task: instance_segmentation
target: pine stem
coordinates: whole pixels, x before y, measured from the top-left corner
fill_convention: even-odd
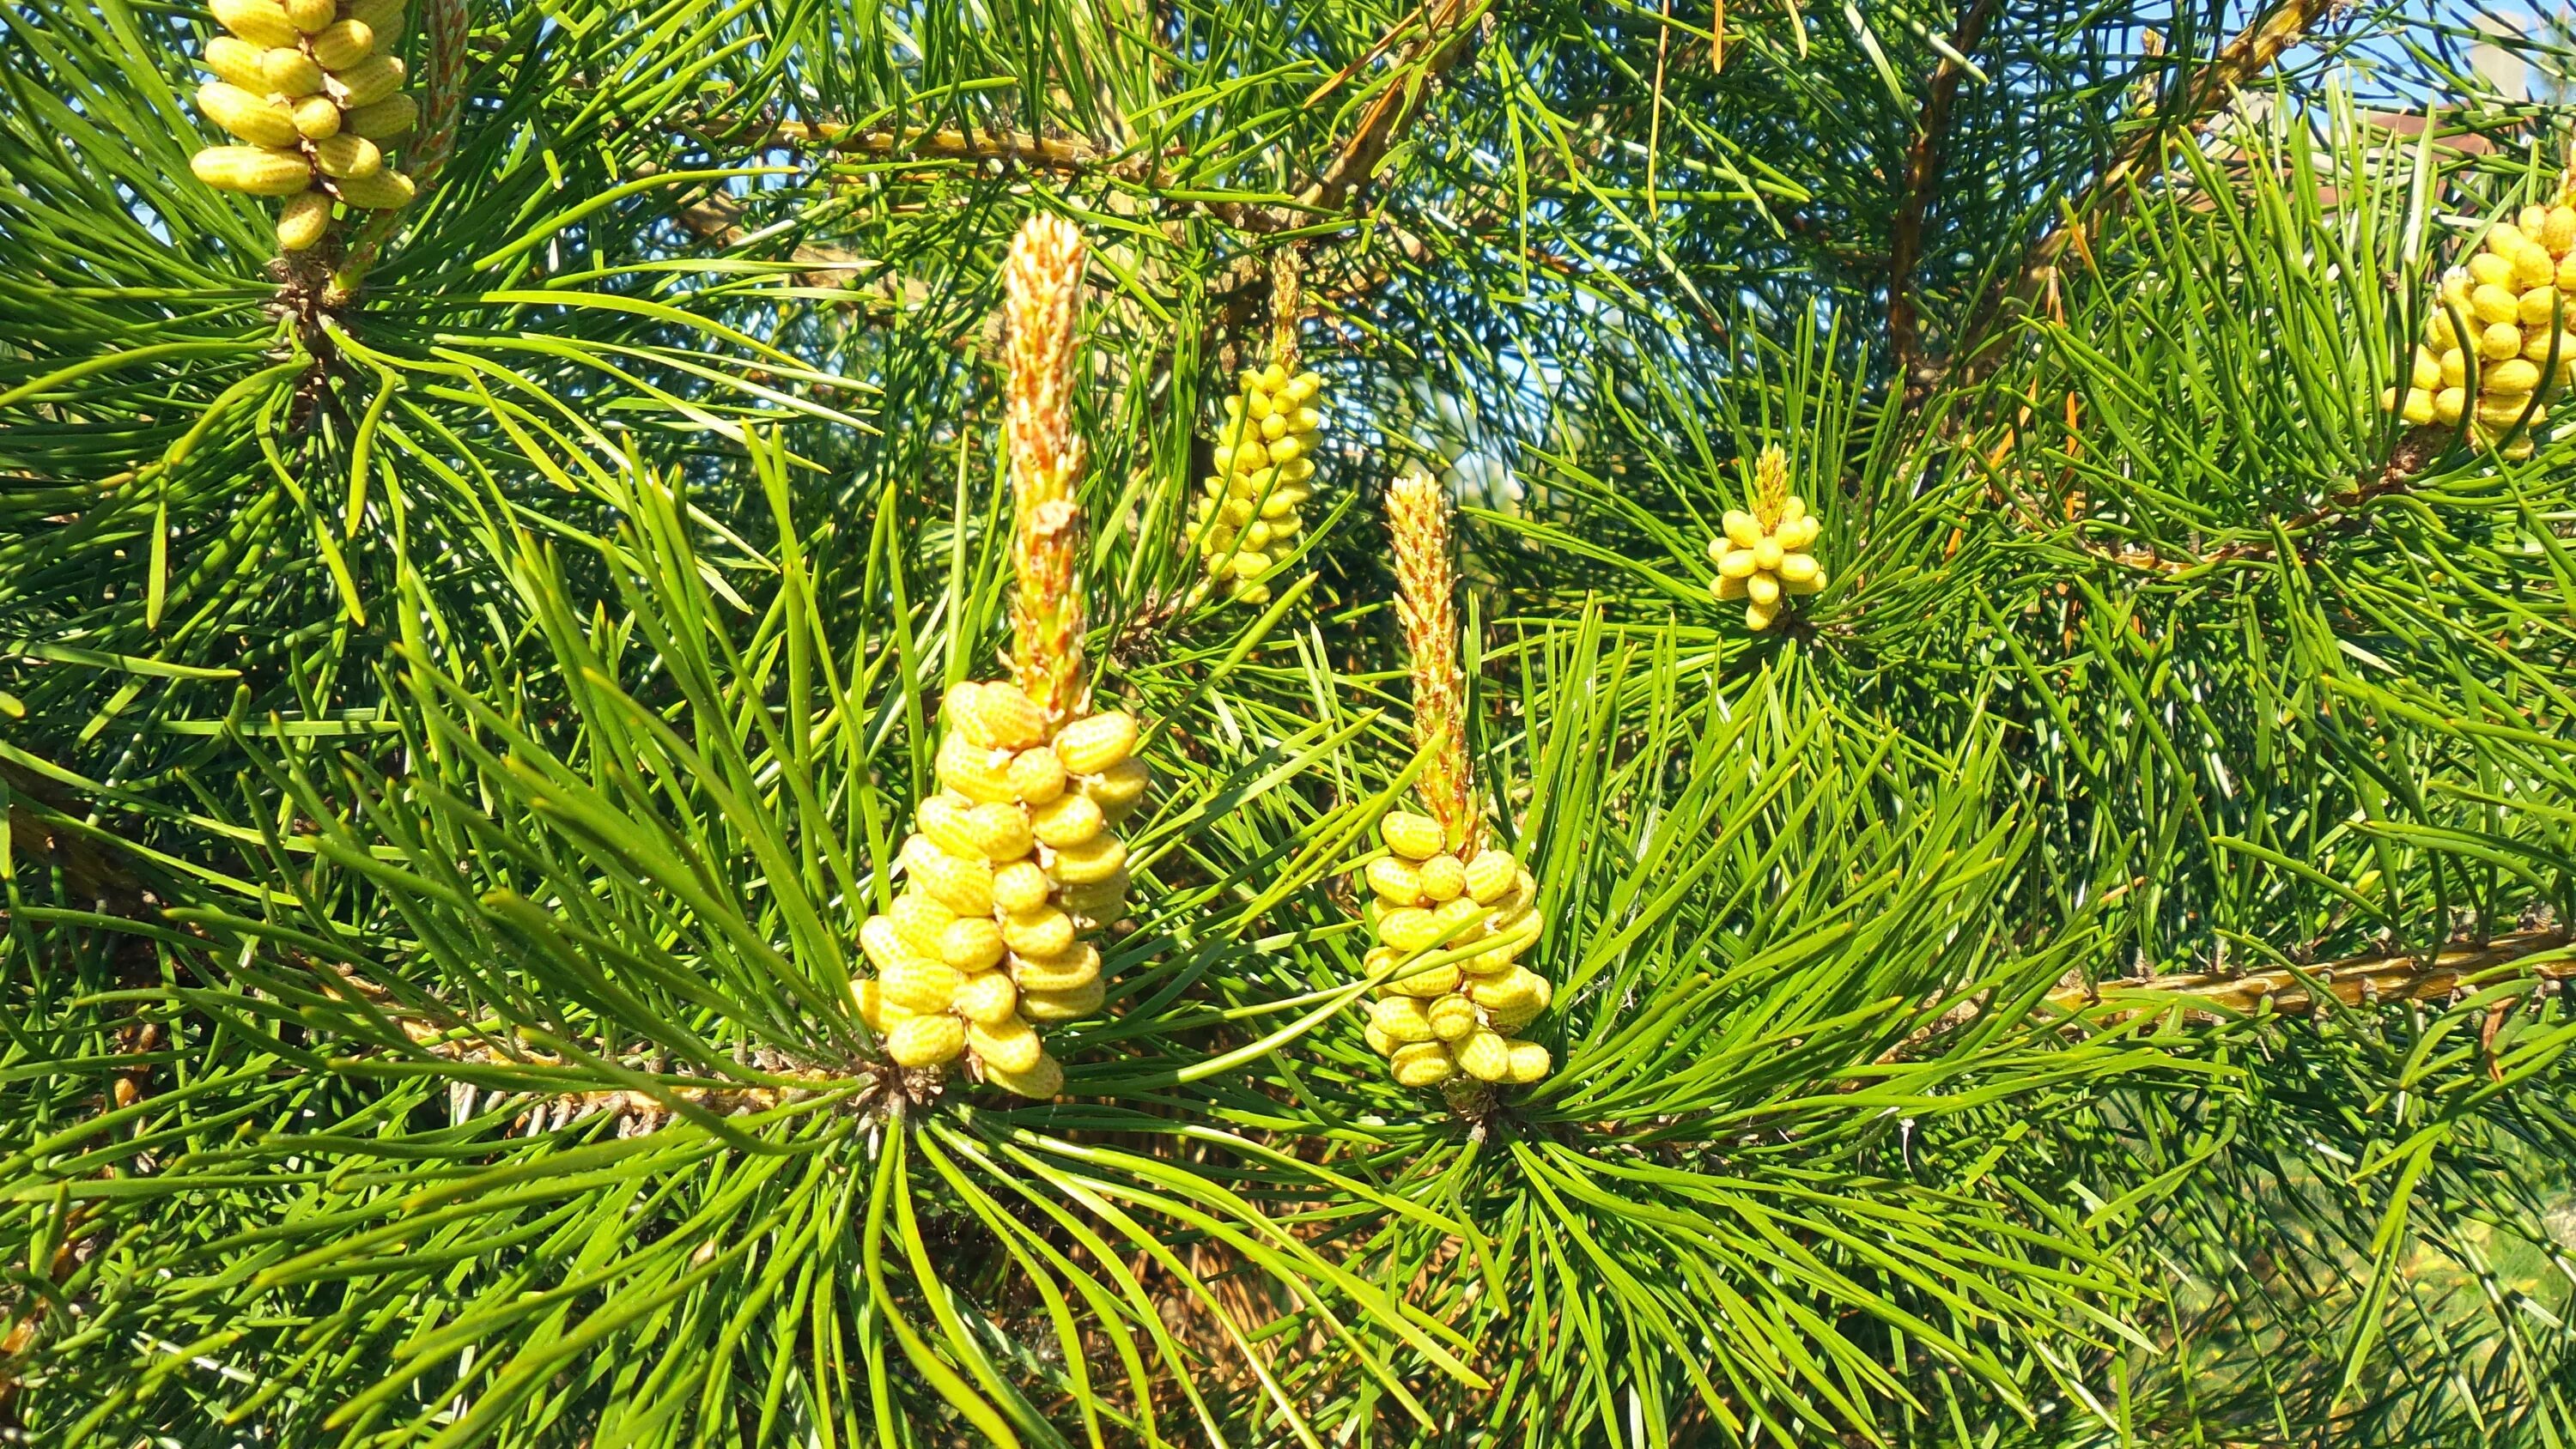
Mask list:
[[[2077,1012],[2103,1001],[2133,1004],[2142,1011],[2173,1007],[2248,1015],[2267,1002],[2274,1012],[2285,1015],[2310,1013],[2320,1004],[2312,987],[2321,987],[2348,1008],[2390,1001],[2435,1000],[2518,973],[2546,983],[2576,978],[2576,962],[2565,953],[2570,937],[2561,930],[2512,933],[2483,944],[2455,943],[2432,953],[2352,957],[2297,970],[2274,969],[2237,974],[2181,973],[2068,987],[2050,993],[2047,1004],[2060,1011]]]
[[[1085,616],[1078,574],[1082,518],[1074,493],[1085,464],[1084,447],[1073,427],[1070,404],[1076,311],[1087,249],[1077,228],[1058,216],[1032,216],[1014,239],[1005,268],[1008,365],[1007,442],[1015,508],[1013,550],[1017,588],[1011,608],[1014,677],[1022,689],[1046,710],[1051,728],[1087,711],[1084,649]]]
[[[463,102],[468,37],[471,29],[470,0],[426,0],[423,19],[428,42],[425,115],[414,142],[405,148],[409,174],[414,186],[414,201],[403,211],[375,211],[360,224],[333,279],[332,290],[335,305],[355,295],[405,211],[417,211],[453,154]]]
[[[1766,532],[1776,530],[1781,524],[1789,493],[1788,463],[1784,452],[1776,444],[1765,447],[1757,457],[1750,511]]]
[[[1302,284],[1299,248],[1290,245],[1275,252],[1272,259],[1272,279],[1270,361],[1293,375],[1299,368],[1299,326],[1302,310]]]
[[[1450,553],[1450,500],[1439,482],[1417,463],[1390,486],[1387,505],[1396,558],[1397,608],[1410,654],[1416,746],[1428,756],[1417,789],[1430,814],[1442,825],[1454,850],[1471,857],[1477,848],[1481,822],[1473,805],[1473,785],[1464,727],[1454,592],[1455,572]]]

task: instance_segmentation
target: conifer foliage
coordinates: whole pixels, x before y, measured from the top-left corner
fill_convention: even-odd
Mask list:
[[[0,1443],[350,1446],[1224,1445],[2559,1446],[2576,1440],[2576,458],[2563,393],[2576,369],[2576,129],[2535,96],[2576,70],[2565,34],[2415,3],[1214,3],[478,0],[25,0],[0,20]]]

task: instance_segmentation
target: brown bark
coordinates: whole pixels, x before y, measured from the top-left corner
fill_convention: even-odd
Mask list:
[[[2481,944],[2455,944],[2429,956],[2409,954],[2352,957],[2295,971],[2286,968],[2237,974],[2181,973],[2064,987],[2047,997],[2049,1006],[2071,1014],[2101,1004],[2116,1004],[2146,1013],[2177,1005],[2196,1015],[2249,1014],[2265,1005],[2280,1014],[2307,1014],[2320,1007],[2319,989],[2349,1007],[2383,1002],[2436,1000],[2518,973],[2546,983],[2576,979],[2576,956],[2568,955],[2569,933],[2555,929],[2511,933]]]
[[[1914,288],[1921,261],[1925,221],[1937,194],[1957,92],[1966,69],[1958,60],[1944,56],[1934,71],[1921,110],[1907,165],[1907,193],[1890,235],[1887,321],[1897,370],[1908,397],[1916,400],[1932,381],[1921,356],[1920,319]],[[1962,56],[1974,52],[1997,8],[1997,0],[1979,0],[1963,18],[1951,43]]]

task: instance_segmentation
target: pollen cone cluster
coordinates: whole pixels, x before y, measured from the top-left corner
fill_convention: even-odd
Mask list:
[[[1296,548],[1316,466],[1311,457],[1324,415],[1317,405],[1324,384],[1320,375],[1297,367],[1298,271],[1293,249],[1280,252],[1274,261],[1272,360],[1267,366],[1241,373],[1238,392],[1225,400],[1225,415],[1212,454],[1212,470],[1194,507],[1189,526],[1207,568],[1207,587],[1225,587],[1233,599],[1256,606],[1270,601],[1272,590],[1259,579]]]
[[[1148,785],[1148,768],[1132,754],[1138,731],[1134,717],[1117,711],[1082,715],[1049,732],[1044,710],[1015,683],[965,681],[949,691],[945,705],[947,731],[935,759],[941,792],[921,802],[900,856],[907,886],[887,912],[863,923],[860,942],[877,976],[856,983],[860,1013],[898,1065],[932,1069],[966,1057],[983,1079],[1023,1096],[1046,1099],[1061,1091],[1063,1070],[1041,1045],[1038,1028],[1096,1013],[1105,997],[1095,937],[1122,913],[1129,883],[1126,848],[1113,828],[1137,807]]]
[[[1241,375],[1239,392],[1225,400],[1226,417],[1212,455],[1214,470],[1197,502],[1190,525],[1213,582],[1226,586],[1235,600],[1257,605],[1268,601],[1272,590],[1258,579],[1296,547],[1315,469],[1311,454],[1323,416],[1316,406],[1323,380],[1311,370],[1294,374],[1277,362]]]
[[[1365,960],[1372,976],[1384,975],[1363,1032],[1371,1047],[1387,1058],[1398,1083],[1425,1088],[1464,1078],[1487,1084],[1539,1082],[1552,1070],[1548,1049],[1518,1036],[1551,1002],[1550,984],[1518,962],[1541,935],[1534,879],[1509,852],[1479,844],[1483,833],[1465,740],[1447,493],[1427,471],[1416,466],[1390,486],[1387,506],[1398,584],[1396,607],[1410,655],[1416,747],[1425,754],[1416,789],[1430,814],[1391,813],[1380,824],[1389,853],[1365,865],[1366,917],[1376,943]]]
[[[2525,206],[2514,220],[2491,227],[2477,256],[2446,274],[2405,387],[2385,391],[2381,405],[2413,425],[2457,426],[2468,414],[2480,439],[2515,460],[2532,454],[2531,429],[2549,416],[2544,400],[2576,380],[2576,336],[2563,297],[2576,292],[2576,207],[2564,196],[2555,206]]]
[[[1140,731],[1131,714],[1092,711],[1084,656],[1085,608],[1077,577],[1083,516],[1075,493],[1085,458],[1071,415],[1077,313],[1086,252],[1080,233],[1061,217],[1037,216],[1020,228],[1005,265],[1008,379],[1006,436],[1014,500],[1011,680],[961,683],[945,699],[946,730],[934,761],[941,792],[921,802],[899,862],[907,887],[887,912],[862,923],[861,947],[877,974],[854,984],[860,1013],[901,1067],[932,1070],[964,1058],[981,1078],[1025,1097],[1057,1095],[1064,1072],[1039,1042],[1038,1027],[1092,1015],[1105,999],[1096,936],[1122,914],[1129,882],[1126,847],[1113,828],[1142,801],[1149,773],[1133,753]]]
[[[1707,552],[1718,573],[1710,588],[1716,600],[1746,600],[1745,622],[1755,632],[1768,629],[1778,614],[1784,596],[1819,593],[1828,577],[1809,551],[1820,533],[1820,521],[1806,509],[1803,499],[1789,491],[1786,455],[1776,446],[1766,447],[1757,460],[1752,511],[1730,510],[1722,516],[1723,535],[1710,541]]]
[[[1487,1083],[1534,1083],[1547,1077],[1552,1064],[1546,1047],[1517,1037],[1553,999],[1550,983],[1518,962],[1540,934],[1535,881],[1510,853],[1489,845],[1468,857],[1452,850],[1442,825],[1430,816],[1394,812],[1380,826],[1391,854],[1372,860],[1365,870],[1371,928],[1378,943],[1366,960],[1371,973],[1393,973],[1378,989],[1364,1031],[1370,1046],[1388,1059],[1396,1081],[1410,1087],[1436,1086],[1461,1076]],[[1474,955],[1426,969],[1403,964],[1473,949]]]
[[[197,106],[207,118],[245,144],[211,146],[195,154],[191,170],[210,187],[284,199],[278,224],[278,243],[285,252],[304,252],[319,243],[329,227],[335,202],[360,210],[396,210],[413,200],[413,183],[387,164],[383,148],[412,131],[418,116],[413,100],[399,92],[406,76],[403,62],[391,53],[402,34],[408,0],[211,0],[214,16],[229,33],[208,40],[200,64],[218,78],[197,91]]]

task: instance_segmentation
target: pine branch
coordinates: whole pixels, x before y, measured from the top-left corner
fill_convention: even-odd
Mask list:
[[[2190,118],[2180,131],[2161,123],[2136,134],[2060,221],[2032,246],[2011,278],[1997,282],[1980,304],[1936,383],[1954,371],[1961,382],[1975,381],[2001,360],[2004,324],[2027,313],[2054,283],[2058,264],[2070,247],[2084,246],[2087,232],[2116,216],[2133,186],[2151,178],[2173,140],[2203,136],[2238,90],[2264,73],[2314,25],[2337,8],[2342,0],[2279,0],[2240,32],[2196,76],[2175,119]]]
[[[2362,526],[2361,510],[2378,499],[2405,494],[2413,488],[2419,474],[2454,441],[2453,429],[2425,426],[2403,435],[2374,477],[2356,481],[2350,490],[2329,496],[2317,507],[2277,521],[2278,533],[2294,540],[2321,526],[2348,529]],[[2089,553],[2121,567],[2162,574],[2177,574],[2232,562],[2259,562],[2273,559],[2279,550],[2268,538],[2230,543],[2197,558],[2168,558],[2158,549],[2127,546],[2113,551],[2088,542],[2080,545]],[[2028,529],[2041,526],[2028,500],[2015,495]]]
[[[1967,68],[1960,60],[1978,46],[1998,7],[1997,0],[1979,0],[1962,19],[1952,42],[1958,56],[1945,55],[1935,69],[1916,127],[1907,167],[1907,193],[1892,230],[1888,261],[1888,326],[1898,375],[1910,401],[1917,401],[1938,377],[1924,367],[1920,352],[1920,319],[1915,294],[1916,274],[1920,267],[1926,218],[1937,193],[1958,88]]]
[[[1332,159],[1292,206],[1259,207],[1196,199],[1182,205],[1257,235],[1314,225],[1318,215],[1346,211],[1363,195],[1378,165],[1415,122],[1436,85],[1471,55],[1483,4],[1470,8],[1466,0],[1439,0],[1436,12],[1421,16],[1423,32],[1395,63],[1399,75],[1371,102]],[[1103,177],[1160,191],[1176,178],[1142,156],[1111,156],[1086,140],[1015,131],[943,129],[863,130],[830,121],[780,121],[751,136],[716,138],[743,151],[810,148],[880,158],[904,157],[1041,170],[1071,178]],[[1243,325],[1264,312],[1269,290],[1268,265],[1258,256],[1246,255],[1214,283],[1221,326]],[[701,241],[718,248],[734,246],[747,235],[740,202],[714,195],[680,208],[675,215]],[[842,249],[806,244],[794,250],[790,260],[812,267],[797,277],[804,285],[835,286],[829,269],[846,270],[861,260]],[[1384,285],[1394,276],[1391,267],[1364,271],[1357,285],[1332,293],[1352,300]],[[1346,69],[1309,100],[1320,98],[1380,52],[1380,47]],[[906,287],[906,301],[920,289]]]
[[[1317,286],[1309,263],[1302,294],[1328,300],[1338,308],[1361,302],[1393,283],[1401,265],[1420,265],[1436,255],[1432,242],[1421,233],[1391,220],[1372,228],[1383,247],[1367,253],[1365,262],[1348,251],[1337,254],[1342,266],[1337,278]],[[1239,330],[1278,312],[1271,304],[1273,278],[1268,269],[1246,266],[1235,269],[1230,283],[1211,292],[1213,325],[1220,331]],[[1461,220],[1460,236],[1473,236],[1489,227],[1499,234],[1505,231],[1503,214],[1497,210]]]
[[[2184,973],[2060,988],[2046,999],[2051,1007],[2071,1014],[2101,1003],[2135,1004],[2141,1012],[2176,1005],[2196,1012],[2250,1014],[2263,1005],[2280,1014],[2307,1014],[2320,1004],[2315,988],[2322,988],[2345,1006],[2440,999],[2519,973],[2545,983],[2576,979],[2576,956],[2569,953],[2570,934],[2561,929],[2511,933],[2480,945],[2454,945],[2433,953],[2352,957],[2311,968],[2285,968],[2240,974]]]
[[[1374,99],[1330,165],[1298,202],[1310,211],[1338,212],[1360,195],[1381,160],[1419,116],[1423,99],[1438,82],[1473,52],[1474,21],[1482,16],[1486,6],[1480,2],[1471,15],[1466,0],[1438,0],[1437,11],[1424,16],[1423,33],[1396,68],[1411,73],[1392,83]],[[1291,213],[1270,220],[1293,225],[1297,218]]]
[[[677,207],[673,214],[683,227],[708,245],[723,248],[739,244],[748,231],[741,220],[747,207],[729,193],[717,192]],[[823,289],[847,290],[847,274],[871,265],[866,259],[846,249],[813,243],[799,243],[788,259],[802,268],[793,275],[799,285]],[[889,286],[881,299],[870,299],[854,293],[847,304],[878,300],[890,310],[927,301],[931,289],[917,281]]]
[[[749,152],[774,149],[827,151],[838,155],[876,158],[901,157],[925,160],[1000,165],[1071,176],[1098,175],[1149,185],[1167,184],[1167,174],[1143,156],[1110,156],[1085,139],[1041,136],[1030,132],[945,128],[914,128],[902,130],[862,130],[834,121],[780,121],[761,135],[730,142]]]
[[[1436,8],[1415,11],[1421,32],[1393,64],[1398,75],[1369,104],[1331,159],[1293,205],[1263,207],[1196,199],[1180,205],[1257,235],[1317,225],[1319,219],[1353,212],[1381,163],[1415,123],[1440,82],[1473,54],[1486,4],[1460,0],[1436,0]],[[753,137],[725,140],[746,150],[817,148],[839,153],[1020,167],[1070,177],[1103,177],[1157,191],[1171,186],[1176,178],[1144,156],[1112,156],[1084,139],[1041,136],[1033,132],[945,129],[858,130],[833,121],[780,121]],[[1210,286],[1221,302],[1220,325],[1243,325],[1264,312],[1268,295],[1268,265],[1259,255],[1246,254]],[[745,234],[738,205],[713,197],[683,210],[681,220],[699,239],[719,248],[737,244]],[[843,268],[857,259],[834,248],[799,246],[793,260]],[[1310,103],[1346,81],[1406,29],[1400,25],[1389,38],[1317,90]],[[1355,299],[1391,281],[1391,267],[1365,271],[1357,285],[1332,294]],[[800,275],[810,285],[830,285],[820,272]]]
[[[158,919],[158,904],[145,882],[120,859],[122,842],[114,834],[82,822],[83,806],[68,795],[58,783],[14,762],[0,760],[0,783],[12,796],[5,815],[11,849],[44,861],[57,871],[74,898],[89,902],[104,912],[137,920]]]
[[[879,1100],[881,1080],[866,1072],[831,1073],[766,1052],[736,1057],[757,1079],[670,1071],[658,1048],[613,1054],[616,1066],[654,1077],[651,1088],[489,1089],[486,1101],[512,1097],[522,1105],[515,1126],[534,1134],[604,1113],[617,1119],[619,1137],[658,1130],[681,1112],[737,1117],[802,1102],[830,1092],[856,1091],[862,1106]],[[325,982],[322,992],[361,1014],[378,1030],[390,1026],[409,1045],[409,1059],[427,1058],[460,1067],[559,1070],[582,1065],[575,1059],[531,1040],[525,1031],[495,1019],[472,1020],[430,997],[408,1001],[343,965],[302,962]],[[460,1117],[471,1114],[472,1081],[460,1074],[449,1083]]]

